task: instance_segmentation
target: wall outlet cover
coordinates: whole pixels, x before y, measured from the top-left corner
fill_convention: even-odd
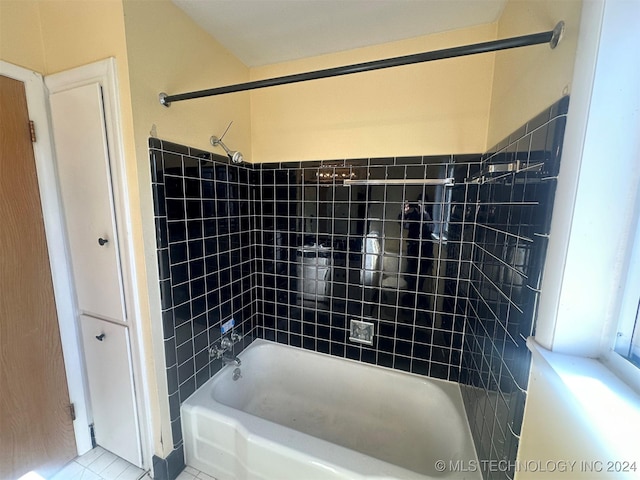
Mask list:
[[[350,321],[350,341],[369,345],[373,345],[374,329],[374,323],[362,321],[358,320],[352,319]]]

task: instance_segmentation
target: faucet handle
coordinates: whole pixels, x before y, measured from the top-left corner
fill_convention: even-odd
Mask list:
[[[209,357],[211,358],[218,359],[222,358],[223,355],[225,351],[226,350],[217,344],[215,345],[209,349]]]
[[[223,351],[231,350],[233,348],[233,344],[234,342],[229,337],[225,337],[221,339],[220,344]]]
[[[233,343],[237,343],[238,342],[242,339],[242,335],[238,333],[234,332],[232,332],[231,335],[231,339]]]

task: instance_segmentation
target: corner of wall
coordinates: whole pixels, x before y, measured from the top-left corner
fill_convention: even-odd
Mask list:
[[[514,50],[507,50],[496,53],[487,144],[489,148],[531,118],[569,92],[571,83],[580,22],[582,0],[569,0],[561,2],[544,2],[533,0],[509,0],[498,22],[497,38],[506,38],[552,30],[559,20],[564,20],[565,30],[562,41],[553,51],[544,45],[540,45]],[[511,108],[517,104],[518,108]]]
[[[231,120],[236,120],[228,135],[229,145],[242,151],[250,160],[251,150],[248,94],[240,94],[224,99],[203,99],[177,103],[169,109],[161,106],[158,100],[159,92],[175,93],[209,87],[218,82],[222,85],[247,80],[249,70],[169,0],[151,2],[122,1],[127,72],[128,106],[131,122],[132,153],[129,168],[135,181],[132,207],[138,212],[134,227],[138,247],[136,261],[143,274],[139,279],[139,290],[144,293],[147,323],[146,339],[151,347],[147,355],[149,375],[154,377],[157,391],[153,400],[158,411],[154,423],[154,454],[164,459],[173,451],[172,430],[165,364],[165,357],[156,250],[156,242],[149,162],[149,140],[151,129],[163,137],[199,148],[210,148],[209,137],[213,134],[220,134]]]
[[[488,99],[488,106],[487,121],[485,127],[485,142],[482,151],[486,152],[492,147],[494,143],[490,143],[490,139],[489,137],[490,133],[491,121],[492,107],[494,95],[495,72],[496,52],[491,52],[491,78]],[[491,24],[494,29],[494,38],[498,40],[499,24],[499,18],[497,21]]]

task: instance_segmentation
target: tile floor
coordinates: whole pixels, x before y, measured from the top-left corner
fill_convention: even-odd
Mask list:
[[[178,476],[176,480],[216,480],[215,478],[197,470],[191,467],[187,466],[183,472]]]
[[[127,462],[99,446],[84,454],[68,464],[59,472],[48,480],[152,480],[150,473],[144,471]],[[177,478],[177,480],[216,480],[215,478],[190,467],[187,467]]]
[[[50,480],[137,480],[142,479],[147,480],[152,478],[145,476],[146,472],[132,465],[121,458],[98,446],[68,464]]]

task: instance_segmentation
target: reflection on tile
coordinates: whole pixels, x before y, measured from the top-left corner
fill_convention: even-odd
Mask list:
[[[464,307],[457,293],[458,276],[461,269],[460,254],[471,250],[464,247],[462,235],[465,219],[462,214],[437,216],[435,212],[449,212],[451,201],[442,189],[412,185],[343,186],[339,181],[317,182],[318,167],[311,162],[260,165],[263,182],[257,193],[255,209],[260,212],[257,254],[261,273],[259,308],[262,316],[257,328],[258,336],[321,351],[446,379],[458,378],[459,363],[450,365],[451,358],[460,358],[461,342],[453,343],[454,334],[461,332]],[[479,169],[479,156],[451,156],[416,157],[397,159],[369,159],[367,163],[345,159],[344,165],[356,165],[362,178],[423,178],[427,175],[437,176],[453,169],[462,180]],[[419,216],[404,225],[401,218],[405,201],[416,203],[420,197],[424,200],[427,213],[441,226],[446,222],[449,229],[447,244],[432,238]],[[375,322],[380,333],[373,346],[358,346],[357,354],[351,349],[344,321],[339,321],[346,316]],[[309,254],[301,255],[303,245],[321,244],[330,252],[326,257],[324,271],[331,278],[326,282],[313,275],[313,264],[318,262]],[[445,344],[446,354],[433,357],[429,338],[415,333],[422,326],[434,329],[448,339]],[[287,218],[278,216],[279,199],[274,197],[272,184],[278,190],[289,192]],[[456,212],[465,210],[464,193],[454,198],[461,205]],[[368,245],[384,251],[378,256],[367,254]],[[297,177],[306,179],[304,189],[294,188]],[[321,317],[315,312],[327,314],[327,327],[319,327]],[[282,171],[297,171],[296,175],[277,175]],[[278,308],[283,301],[288,308],[282,311]],[[411,239],[411,235],[422,235],[423,239]],[[394,329],[398,322],[407,328]],[[291,325],[298,329],[293,336]]]

